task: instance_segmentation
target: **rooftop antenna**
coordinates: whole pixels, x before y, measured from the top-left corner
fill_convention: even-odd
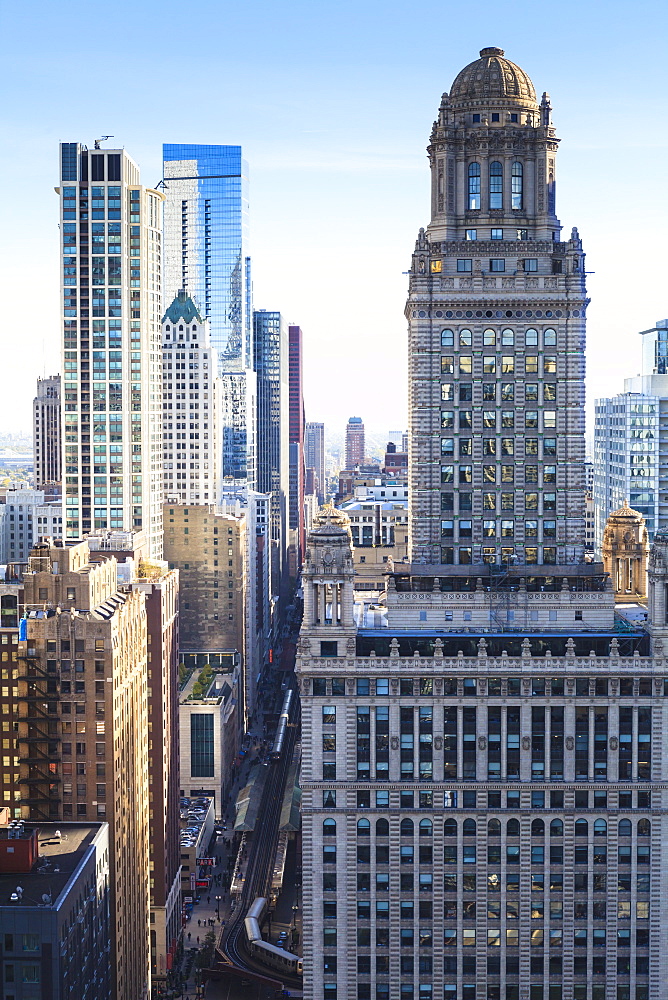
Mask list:
[[[94,140],[94,149],[98,150],[101,148],[100,143],[114,137],[115,136],[107,135]]]

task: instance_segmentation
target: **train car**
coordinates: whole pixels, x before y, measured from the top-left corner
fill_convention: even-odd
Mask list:
[[[302,959],[295,955],[264,940],[261,935],[260,922],[267,907],[267,899],[263,897],[258,897],[249,909],[244,922],[245,933],[250,953],[259,961],[276,970],[302,976]]]
[[[294,694],[294,690],[290,689],[286,692],[281,713],[278,723],[273,748],[271,754],[271,758],[275,760],[279,759],[281,755],[285,741],[287,726],[289,722],[290,711]]]

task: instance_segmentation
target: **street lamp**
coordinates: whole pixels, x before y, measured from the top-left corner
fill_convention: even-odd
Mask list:
[[[220,920],[220,907],[221,895],[217,895],[215,896],[216,902],[216,906],[217,918],[219,922]]]

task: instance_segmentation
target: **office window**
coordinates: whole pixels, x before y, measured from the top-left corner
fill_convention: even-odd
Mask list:
[[[489,205],[490,209],[501,209],[503,206],[503,168],[501,162],[497,161],[492,161],[489,167]]]
[[[490,272],[495,273],[505,272],[505,259],[489,259],[489,268]]]
[[[462,273],[468,273],[472,272],[472,259],[457,259],[457,272]]]
[[[473,162],[469,164],[468,173],[468,209],[480,209],[481,175],[480,163]]]

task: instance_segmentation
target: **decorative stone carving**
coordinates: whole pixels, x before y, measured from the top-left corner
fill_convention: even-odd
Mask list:
[[[348,678],[346,682],[347,691],[349,695],[353,695],[355,691],[355,682],[354,678]]]
[[[609,747],[611,751],[617,751],[619,745],[618,738],[613,736],[609,741]]]
[[[567,736],[565,742],[565,746],[567,751],[573,751],[575,744],[573,736]]]
[[[443,746],[443,738],[440,736],[436,736],[434,740],[434,744],[435,750],[440,751],[442,750]]]
[[[482,751],[484,751],[487,747],[487,741],[486,737],[482,736],[481,735],[478,739],[478,749]]]
[[[390,741],[391,749],[396,751],[399,747],[399,741],[398,737],[394,736],[392,736]]]
[[[522,736],[522,749],[526,751],[531,750],[531,738],[528,736]]]

